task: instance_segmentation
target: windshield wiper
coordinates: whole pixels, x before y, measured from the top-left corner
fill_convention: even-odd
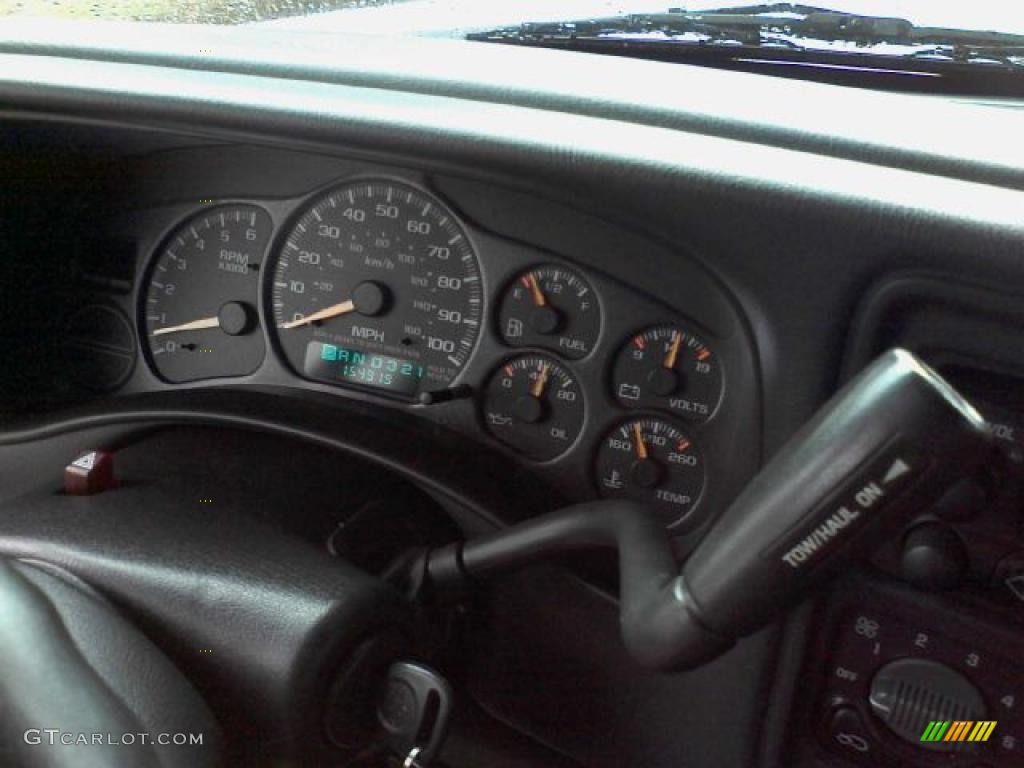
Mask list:
[[[788,3],[775,3],[696,12],[670,8],[666,13],[640,14],[539,23],[532,23],[467,34],[469,40],[572,50],[755,71],[773,70],[778,74],[821,80],[857,80],[864,75],[872,76],[871,87],[917,88],[921,83],[908,84],[907,76],[944,81],[929,84],[936,89],[977,93],[982,83],[976,82],[983,72],[988,82],[982,91],[1024,96],[1024,53],[1024,35],[978,30],[917,26],[905,19],[856,15],[812,6]],[[891,81],[879,84],[877,75]],[[1005,75],[1013,75],[1011,88]]]

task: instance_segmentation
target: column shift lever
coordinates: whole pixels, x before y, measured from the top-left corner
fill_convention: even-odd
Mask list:
[[[567,551],[598,546],[616,546],[619,553],[622,633],[628,649],[642,664],[663,669],[692,667],[709,660],[771,620],[866,543],[901,524],[991,457],[990,435],[983,418],[947,382],[908,351],[893,349],[881,356],[838,393],[776,455],[713,526],[680,571],[664,531],[645,508],[631,502],[609,501],[580,504],[468,542],[449,545],[426,555],[425,572],[433,587],[443,589]]]

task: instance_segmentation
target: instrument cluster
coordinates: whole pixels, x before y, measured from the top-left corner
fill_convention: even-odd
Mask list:
[[[165,384],[284,383],[347,393],[354,397],[418,410],[457,429],[472,431],[542,469],[586,465],[592,494],[650,502],[670,527],[685,525],[702,498],[708,479],[700,440],[723,402],[726,374],[714,343],[693,321],[602,273],[477,229],[419,182],[359,177],[293,201],[223,201],[190,211],[168,226],[148,260],[137,290],[140,335],[151,373]]]

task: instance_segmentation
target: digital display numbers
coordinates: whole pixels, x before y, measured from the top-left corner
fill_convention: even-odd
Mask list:
[[[414,362],[370,352],[349,349],[335,345],[318,342],[310,342],[307,347],[304,366],[304,373],[313,378],[334,382],[338,381],[385,390],[409,397],[417,392],[424,373],[423,367]]]

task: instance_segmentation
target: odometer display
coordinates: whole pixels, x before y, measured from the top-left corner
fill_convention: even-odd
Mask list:
[[[363,352],[312,341],[308,346],[304,369],[306,375],[319,380],[334,380],[388,390],[403,395],[411,395],[417,391],[423,375],[423,366],[408,361],[370,352]]]
[[[339,385],[366,387],[409,397],[450,386],[466,363],[476,343],[483,313],[483,291],[478,260],[466,235],[452,213],[436,199],[408,185],[390,181],[364,180],[337,189],[316,201],[297,220],[284,241],[272,276],[271,303],[279,343],[290,365],[302,376]],[[345,361],[324,359],[332,348],[350,357]]]

